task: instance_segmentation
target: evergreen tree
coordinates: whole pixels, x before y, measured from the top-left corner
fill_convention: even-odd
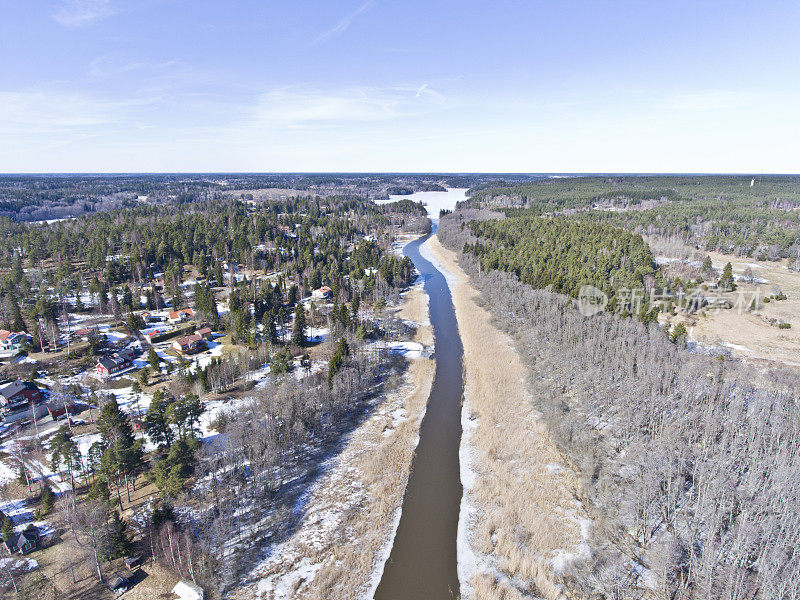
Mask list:
[[[43,484],[42,491],[40,495],[40,504],[39,509],[40,516],[47,515],[52,509],[55,503],[55,495],[48,481],[46,479]]]
[[[169,405],[165,398],[163,390],[159,389],[154,394],[144,420],[144,427],[147,434],[155,444],[164,444],[169,448],[172,443],[173,437],[173,433],[167,418],[167,412]]]
[[[736,288],[732,271],[732,266],[729,261],[725,266],[723,270],[722,274],[718,282],[718,285],[721,289],[729,291],[734,291]]]
[[[132,536],[128,533],[128,524],[120,517],[118,513],[114,510],[108,523],[107,528],[108,537],[107,558],[113,559],[129,556],[133,548]]]
[[[160,358],[152,346],[148,351],[147,360],[150,366],[155,373],[158,373],[160,370]]]
[[[6,516],[3,521],[1,533],[4,541],[8,541],[13,537],[15,533],[12,520]]]
[[[298,346],[305,346],[307,339],[307,331],[306,314],[304,309],[301,304],[298,304],[295,309],[294,318],[294,325],[292,335],[292,343]]]

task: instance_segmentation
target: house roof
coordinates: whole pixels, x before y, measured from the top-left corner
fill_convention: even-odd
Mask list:
[[[0,330],[0,342],[4,342],[8,340],[12,340],[16,338],[23,337],[25,334],[21,332],[13,332],[6,330]]]
[[[33,382],[23,382],[19,380],[16,380],[0,388],[0,396],[1,396],[8,400],[25,390],[38,391],[39,389]]]
[[[34,543],[38,542],[40,536],[38,528],[35,526],[31,525],[20,533],[13,536],[5,542],[6,548],[10,551],[15,551],[21,548],[27,543]]]
[[[199,335],[207,335],[212,333],[212,331],[209,327],[206,327],[202,328],[196,332]]]
[[[116,589],[123,586],[127,585],[133,579],[133,575],[131,572],[123,569],[112,573],[108,580],[108,586],[112,589]]]
[[[202,340],[202,337],[198,334],[191,335],[182,337],[175,341],[181,345],[181,346],[185,345],[189,345],[192,343],[198,342]]]
[[[98,363],[108,369],[119,366],[131,360],[131,351],[124,350],[111,356],[104,356],[99,358]]]

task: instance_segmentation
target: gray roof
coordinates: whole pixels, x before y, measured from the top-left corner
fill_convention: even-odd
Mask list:
[[[8,400],[19,393],[27,389],[33,390],[34,389],[38,390],[38,387],[34,384],[30,382],[23,382],[19,380],[16,380],[0,388],[0,396],[1,396]]]

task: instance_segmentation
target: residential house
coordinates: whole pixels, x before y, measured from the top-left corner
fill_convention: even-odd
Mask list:
[[[175,311],[170,311],[168,317],[169,322],[174,324],[176,323],[185,322],[194,317],[194,313],[191,308],[188,308]]]
[[[20,332],[13,332],[6,330],[0,330],[0,351],[17,351],[21,350],[28,339],[27,334]]]
[[[34,416],[41,417],[47,414],[47,406],[43,403],[44,395],[34,383],[16,380],[0,386],[0,417],[5,423],[9,423]]]
[[[318,289],[312,291],[312,297],[316,299],[330,299],[332,296],[332,292],[331,288],[327,286],[324,286]]]
[[[111,355],[101,357],[95,367],[98,375],[104,378],[111,378],[116,376],[133,368],[133,360],[134,352],[128,349],[116,352]]]
[[[0,406],[4,406],[22,402],[26,404],[32,402],[37,403],[43,401],[43,394],[36,384],[32,382],[15,380],[0,386]]]
[[[94,337],[98,340],[103,341],[105,336],[99,332],[99,328],[95,326],[88,328],[86,327],[75,330],[73,334],[75,337],[83,340],[89,342],[92,337]]]
[[[212,340],[213,336],[212,330],[208,327],[203,327],[195,333],[200,336],[203,340],[208,341]]]
[[[175,351],[183,355],[187,355],[194,354],[201,351],[205,348],[205,343],[203,337],[197,333],[192,335],[182,337],[174,341],[172,346]]]
[[[25,555],[34,550],[38,547],[40,539],[40,533],[38,528],[31,524],[23,531],[19,533],[15,533],[10,539],[3,542],[3,548],[8,555],[19,554]]]

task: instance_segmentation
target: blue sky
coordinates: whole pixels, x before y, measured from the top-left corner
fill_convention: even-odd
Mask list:
[[[800,5],[796,2],[598,2],[355,0],[331,1],[75,0],[1,0],[0,5],[0,172],[143,171],[504,171],[541,172],[800,172]]]

